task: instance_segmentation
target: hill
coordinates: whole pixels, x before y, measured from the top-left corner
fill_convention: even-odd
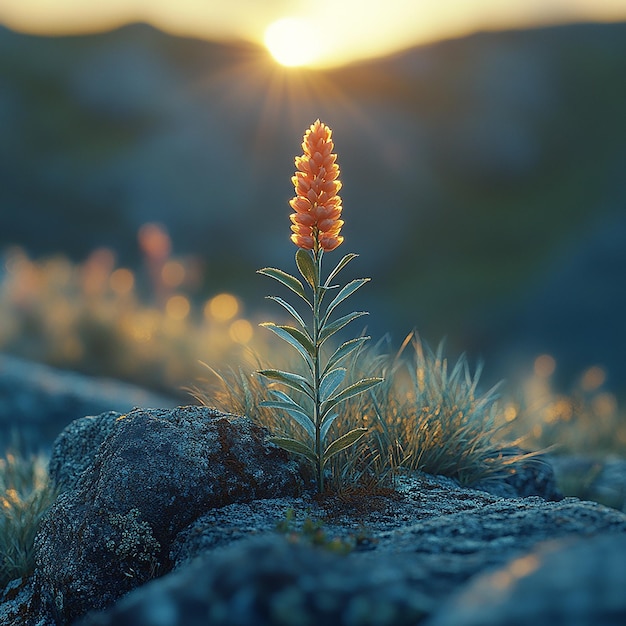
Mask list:
[[[415,326],[431,344],[446,334],[453,349],[485,356],[497,377],[542,352],[554,353],[565,381],[592,363],[605,365],[618,387],[626,378],[622,349],[625,345],[626,199],[626,24],[588,25],[481,34],[413,49],[403,54],[325,72],[283,70],[274,66],[263,51],[248,45],[228,45],[170,36],[142,24],[99,35],[51,38],[28,36],[0,28],[0,246],[19,244],[36,256],[62,252],[77,260],[101,244],[116,250],[122,263],[137,263],[136,231],[143,222],[159,221],[170,230],[176,251],[203,257],[207,293],[227,290],[241,295],[250,309],[260,304],[268,286],[255,275],[256,268],[270,264],[289,268],[294,250],[287,240],[292,165],[303,130],[318,116],[334,129],[344,185],[346,251],[360,252],[358,272],[373,278],[362,303],[370,312],[370,331],[379,334],[390,329],[397,340]]]

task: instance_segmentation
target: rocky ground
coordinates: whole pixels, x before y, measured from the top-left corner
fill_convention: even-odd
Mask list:
[[[519,469],[520,480],[482,486],[490,491],[461,488],[451,479],[420,474],[398,478],[395,490],[358,492],[320,498],[308,491],[296,464],[266,439],[266,434],[244,417],[228,415],[209,408],[191,406],[172,409],[136,409],[123,415],[112,411],[72,422],[54,442],[50,464],[51,478],[62,488],[36,538],[36,569],[32,578],[12,581],[0,595],[0,623],[10,626],[123,625],[149,626],[335,624],[402,625],[571,624],[622,624],[626,618],[626,514],[598,503],[558,497],[550,467]],[[527,497],[502,497],[513,485],[523,489]]]

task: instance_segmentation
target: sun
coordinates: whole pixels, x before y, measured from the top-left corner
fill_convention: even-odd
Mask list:
[[[278,63],[284,66],[291,67],[310,65],[317,60],[321,52],[318,38],[311,22],[303,18],[287,17],[278,20],[270,24],[265,31],[264,42],[270,53]]]

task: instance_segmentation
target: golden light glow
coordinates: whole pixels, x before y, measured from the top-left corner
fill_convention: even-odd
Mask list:
[[[269,51],[276,61],[285,66],[290,67],[309,65],[319,58],[321,50],[320,39],[322,33],[317,32],[310,21],[302,18],[288,17],[276,21],[270,24],[265,31],[264,42]]]
[[[622,0],[497,0],[440,0],[436,2],[419,2],[415,0],[317,0],[313,2],[287,2],[283,0],[238,0],[234,2],[207,2],[203,0],[183,0],[173,3],[168,0],[110,0],[105,3],[87,3],[76,0],[20,0],[0,3],[0,23],[13,29],[44,34],[65,34],[106,30],[131,22],[146,22],[167,32],[181,35],[220,40],[247,40],[262,45],[267,27],[285,17],[285,9],[290,8],[300,20],[314,25],[318,36],[312,40],[300,35],[297,47],[288,45],[285,60],[291,65],[338,66],[363,59],[386,55],[417,45],[442,39],[462,36],[476,31],[495,30],[587,21],[622,21],[626,19],[626,3]],[[295,51],[311,55],[318,42],[323,46],[306,60],[296,60]]]
[[[588,392],[596,390],[603,385],[606,379],[606,373],[603,368],[596,366],[592,366],[583,373],[581,380],[581,386],[583,390]]]
[[[104,248],[100,248],[93,251],[82,266],[82,284],[84,292],[88,296],[98,296],[104,291],[108,280],[115,264],[115,256],[111,250]]]
[[[122,327],[129,336],[135,341],[139,343],[146,343],[151,341],[158,327],[160,315],[157,311],[146,310],[134,315],[130,315],[122,318],[121,323]]]
[[[614,395],[608,392],[604,392],[597,395],[592,402],[592,408],[595,414],[603,418],[607,418],[616,414],[617,408],[617,401]]]
[[[527,576],[538,569],[540,565],[539,558],[535,555],[530,555],[516,559],[509,565],[509,569],[512,575],[516,578],[521,578]]]
[[[552,356],[548,354],[538,356],[535,360],[534,365],[534,369],[535,375],[541,378],[549,378],[554,372],[556,368],[556,361]]]
[[[138,230],[138,239],[141,250],[150,260],[163,260],[167,258],[171,252],[171,241],[169,235],[164,227],[158,224],[150,223],[146,223]]]
[[[183,264],[178,261],[170,260],[163,265],[161,272],[161,278],[164,285],[170,288],[175,288],[180,286],[184,280],[186,272]]]
[[[207,302],[204,311],[205,318],[209,319],[212,318],[218,321],[224,322],[230,320],[236,316],[239,310],[239,304],[236,297],[227,293],[223,293],[214,297]]]
[[[512,422],[517,416],[517,411],[516,407],[512,404],[508,404],[505,409],[504,412],[504,417],[506,422]]]
[[[130,270],[123,268],[119,268],[112,273],[109,280],[110,288],[118,295],[126,295],[132,291],[134,284],[134,275]]]
[[[235,343],[245,344],[249,343],[253,336],[254,331],[252,325],[247,320],[239,319],[232,323],[229,329],[229,336]]]
[[[169,298],[165,306],[166,313],[169,317],[175,320],[184,320],[190,312],[190,305],[189,300],[184,296],[180,295],[176,295]]]

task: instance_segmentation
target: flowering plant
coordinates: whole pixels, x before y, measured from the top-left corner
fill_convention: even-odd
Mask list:
[[[304,375],[273,369],[260,370],[260,374],[296,392],[295,398],[279,389],[271,389],[274,400],[263,402],[264,406],[283,410],[301,427],[302,437],[272,437],[276,444],[309,460],[314,466],[318,491],[324,491],[324,468],[331,457],[354,444],[367,432],[367,428],[355,428],[327,443],[330,428],[339,415],[337,411],[341,403],[382,383],[382,378],[364,378],[345,386],[348,370],[342,364],[348,356],[358,350],[369,337],[362,336],[341,343],[327,359],[323,357],[322,348],[330,338],[352,321],[367,314],[363,311],[354,312],[332,319],[337,307],[367,282],[369,278],[355,279],[341,287],[332,283],[338,275],[357,255],[347,253],[324,279],[322,265],[324,254],[337,248],[343,241],[340,231],[342,226],[339,169],[333,149],[332,130],[318,120],[304,133],[303,155],[295,158],[296,172],[292,179],[296,195],[289,203],[293,209],[291,241],[298,247],[295,257],[296,265],[305,282],[277,268],[263,268],[258,272],[276,280],[302,299],[311,311],[311,323],[307,324],[296,308],[280,297],[268,297],[282,306],[296,322],[297,326],[279,325],[269,322],[262,324],[295,349],[305,363]],[[326,294],[335,292],[333,298],[325,305]]]

